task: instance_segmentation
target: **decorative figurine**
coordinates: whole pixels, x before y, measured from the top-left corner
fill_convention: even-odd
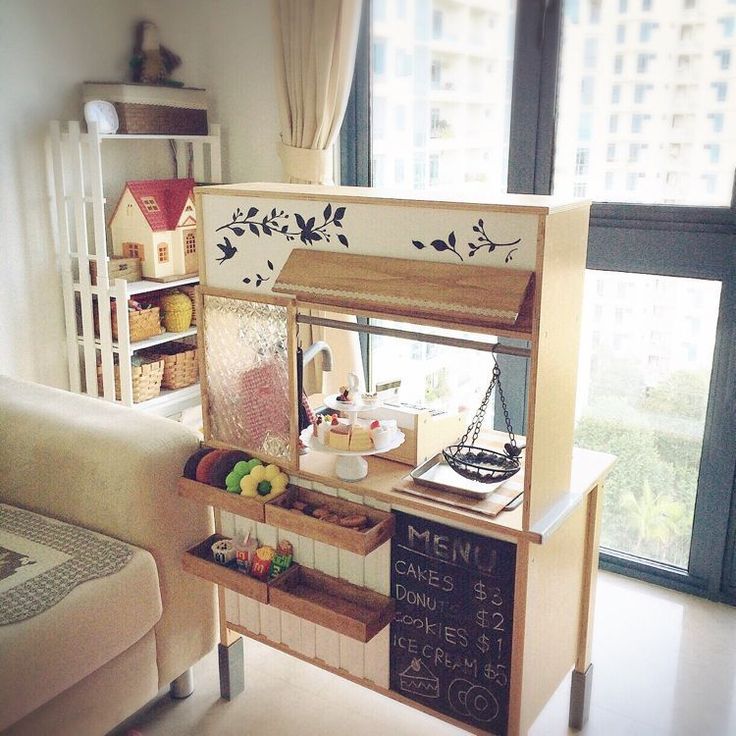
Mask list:
[[[141,21],[136,30],[136,43],[133,56],[130,62],[133,82],[181,87],[183,83],[170,79],[170,74],[181,65],[181,58],[160,44],[158,28],[155,24],[149,21]]]

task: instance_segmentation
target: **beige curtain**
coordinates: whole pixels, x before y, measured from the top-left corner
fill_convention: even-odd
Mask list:
[[[334,147],[342,122],[352,82],[360,21],[362,0],[272,0],[274,26],[277,82],[281,131],[280,155],[286,176],[291,183],[334,185]],[[336,392],[352,370],[364,380],[358,338],[356,333],[301,325],[300,338],[304,348],[316,340],[326,340],[333,350],[333,372],[323,376],[320,357],[305,368],[304,377],[306,394]],[[323,316],[341,318],[333,314],[318,313]]]

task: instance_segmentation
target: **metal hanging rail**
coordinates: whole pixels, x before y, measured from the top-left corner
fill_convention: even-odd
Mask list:
[[[439,335],[385,327],[371,324],[362,324],[298,314],[296,318],[297,323],[326,327],[355,332],[407,339],[442,345],[529,358],[530,354],[530,348],[519,347],[498,343],[489,343],[476,340],[443,336]]]

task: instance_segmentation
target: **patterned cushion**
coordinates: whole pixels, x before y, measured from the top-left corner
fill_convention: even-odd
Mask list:
[[[3,666],[0,670],[0,731],[120,654],[146,634],[160,618],[162,609],[155,561],[149,553],[100,534],[0,503],[0,649],[3,653]]]

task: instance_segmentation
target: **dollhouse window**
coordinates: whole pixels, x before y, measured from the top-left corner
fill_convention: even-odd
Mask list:
[[[143,263],[144,259],[144,250],[142,244],[129,242],[122,243],[122,250],[124,257],[131,258],[139,258]]]
[[[158,263],[168,263],[169,259],[169,249],[167,244],[158,244]]]
[[[185,235],[184,244],[185,242],[185,254],[190,255],[196,253],[196,237],[194,232],[190,232]]]
[[[144,206],[148,212],[159,212],[159,207],[155,198],[153,197],[143,197],[142,202]]]

